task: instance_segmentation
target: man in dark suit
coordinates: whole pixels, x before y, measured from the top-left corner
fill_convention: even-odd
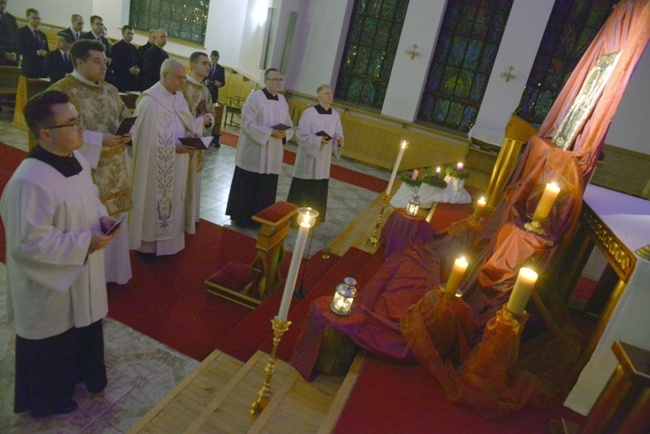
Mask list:
[[[215,103],[218,101],[219,88],[224,86],[226,82],[225,77],[225,71],[223,67],[218,64],[219,58],[219,53],[217,50],[213,50],[210,55],[211,68],[208,76],[205,80],[206,85],[207,85],[211,95],[212,102]]]
[[[71,17],[71,26],[63,31],[64,33],[68,34],[72,41],[75,42],[81,39],[82,32],[84,24],[84,21],[82,16],[78,14],[73,14]]]
[[[54,83],[62,79],[67,73],[71,73],[73,71],[73,67],[69,52],[71,44],[70,36],[66,32],[60,31],[56,37],[56,50],[51,51],[46,55],[44,63],[44,68],[47,75],[49,75],[51,83]]]
[[[90,16],[91,31],[82,34],[80,39],[93,39],[98,40],[106,47],[105,56],[106,54],[108,68],[106,72],[105,80],[113,85],[114,79],[113,69],[111,65],[112,61],[112,47],[110,43],[104,35],[104,26],[102,17],[96,15]]]
[[[7,0],[0,0],[0,65],[13,66],[18,66],[19,57],[17,53],[16,39],[18,31],[18,27],[15,17],[9,13],[5,11],[7,4]]]
[[[122,92],[139,90],[138,77],[140,71],[138,66],[137,49],[132,43],[134,32],[132,26],[126,25],[122,27],[122,37],[124,38],[113,46],[112,57],[112,63],[115,81],[114,85]]]
[[[18,30],[17,37],[17,52],[24,57],[21,64],[22,74],[30,78],[42,78],[47,76],[43,67],[45,55],[49,52],[47,39],[45,34],[37,29],[40,22],[40,14],[36,9],[30,8],[26,10],[26,15],[28,24]]]
[[[142,72],[144,55],[147,50],[153,45],[155,41],[156,29],[150,29],[148,32],[148,39],[147,43],[137,48],[138,65],[140,72],[138,79],[138,86],[139,90],[142,89],[142,79],[143,77]]]
[[[167,35],[165,31],[161,29],[157,29],[155,36],[155,44],[145,52],[143,60],[142,75],[142,86],[141,90],[144,91],[148,89],[160,80],[160,69],[163,63],[169,56],[163,49],[167,41]]]

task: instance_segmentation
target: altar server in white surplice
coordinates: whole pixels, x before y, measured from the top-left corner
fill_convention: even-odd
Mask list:
[[[92,180],[90,166],[78,150],[83,144],[83,132],[77,112],[66,94],[58,91],[47,91],[34,96],[25,104],[24,115],[31,132],[39,141],[18,167],[7,184],[0,200],[0,211],[6,234],[7,294],[7,319],[14,325],[16,333],[16,361],[14,411],[19,414],[28,410],[33,418],[73,412],[78,407],[73,398],[76,383],[83,382],[91,393],[99,393],[107,386],[107,379],[104,358],[102,319],[108,312],[103,250],[115,236],[104,235],[113,222],[98,197],[98,190]]]
[[[186,189],[190,154],[194,148],[182,145],[178,139],[193,136],[200,136],[203,128],[202,119],[196,120],[191,114],[182,92],[183,84],[186,80],[185,67],[176,59],[166,59],[161,67],[161,79],[138,98],[135,113],[137,118],[133,143],[133,171],[132,175],[133,205],[129,221],[129,237],[131,249],[136,249],[138,255],[146,261],[154,260],[155,256],[175,254],[185,247],[184,228]]]
[[[231,186],[226,212],[237,225],[244,227],[252,224],[251,217],[274,203],[276,199],[278,177],[282,169],[284,145],[293,135],[293,125],[285,98],[279,94],[283,80],[281,73],[275,67],[266,71],[264,76],[265,88],[251,92],[242,108],[242,125],[236,153],[236,166]]]
[[[333,101],[333,88],[328,85],[320,85],[317,90],[319,104],[304,110],[296,132],[296,136],[299,146],[297,153],[293,176],[287,200],[301,207],[311,207],[319,212],[318,221],[325,221],[327,204],[328,187],[332,154],[339,160],[344,138],[339,114],[330,107]]]

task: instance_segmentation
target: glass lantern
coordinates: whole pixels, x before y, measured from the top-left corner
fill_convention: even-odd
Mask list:
[[[337,285],[333,300],[329,308],[336,314],[344,316],[350,315],[353,301],[357,294],[357,281],[351,277],[346,277],[342,284]]]
[[[405,213],[409,216],[416,216],[418,213],[420,204],[421,204],[419,195],[415,194],[414,194],[407,205]]]

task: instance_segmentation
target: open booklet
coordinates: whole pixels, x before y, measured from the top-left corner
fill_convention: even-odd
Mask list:
[[[214,138],[211,136],[202,137],[182,138],[179,139],[182,145],[193,147],[198,150],[203,150],[208,149]]]
[[[318,132],[315,135],[320,137],[324,137],[329,140],[333,139],[332,138],[329,134],[322,130]]]

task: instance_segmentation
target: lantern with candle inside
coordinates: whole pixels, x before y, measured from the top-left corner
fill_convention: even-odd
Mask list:
[[[333,300],[330,306],[331,310],[338,315],[346,316],[350,315],[353,302],[357,294],[357,281],[351,277],[346,277],[342,284],[337,285]]]
[[[415,194],[414,194],[409,201],[409,202],[406,207],[405,211],[406,215],[411,216],[416,216],[418,214],[419,208],[421,203],[419,199],[419,195]]]
[[[465,257],[460,257],[455,260],[452,270],[446,284],[445,285],[441,285],[441,289],[447,294],[451,296],[455,296],[456,294],[465,272],[468,266],[468,263]]]
[[[486,204],[486,200],[483,196],[477,201],[473,216],[473,220],[477,221],[479,220],[484,209]]]
[[[541,235],[546,235],[545,231],[542,227],[548,216],[560,191],[559,186],[554,182],[547,184],[541,198],[533,215],[532,221],[523,225],[527,231],[537,233]]]
[[[522,267],[519,272],[517,279],[512,291],[506,308],[512,313],[516,315],[521,315],[524,311],[530,296],[539,275],[533,270],[526,267]]]

